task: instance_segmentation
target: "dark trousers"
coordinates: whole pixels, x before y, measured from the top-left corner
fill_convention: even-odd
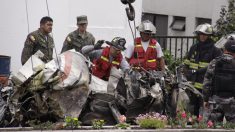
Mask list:
[[[208,112],[208,120],[211,120],[217,122],[221,122],[223,121],[223,117],[225,117],[228,122],[232,122],[235,123],[235,101],[234,97],[226,97],[228,98],[224,97],[214,96],[211,98],[210,105]]]

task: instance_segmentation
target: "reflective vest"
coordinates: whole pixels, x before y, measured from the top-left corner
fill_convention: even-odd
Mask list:
[[[210,61],[217,57],[221,55],[222,52],[217,48],[213,45],[215,44],[210,41],[203,43],[201,43],[199,47],[199,44],[196,44],[191,47],[187,57],[184,61],[184,63],[187,67],[188,69],[188,73],[185,73],[186,76],[188,81],[192,81],[195,88],[202,89],[203,84],[204,76],[206,72],[207,67]],[[199,71],[201,71],[193,74],[192,75],[192,70]]]
[[[157,41],[155,39],[151,39],[148,47],[145,53],[141,43],[141,38],[136,38],[134,48],[134,53],[133,53],[131,58],[130,59],[130,65],[134,68],[138,70],[141,70],[141,67],[147,70],[156,70],[157,68],[157,56],[156,45]]]
[[[212,94],[224,97],[235,97],[235,59],[232,59],[228,61],[223,61],[225,60],[221,59],[222,57],[216,62],[215,69],[215,75],[213,79],[213,86],[214,86],[212,90]]]
[[[92,74],[104,80],[108,80],[108,79],[110,75],[110,71],[112,66],[114,66],[118,68],[120,68],[120,66],[122,59],[122,55],[121,53],[116,56],[116,59],[115,57],[111,63],[109,60],[110,47],[105,47],[107,48],[103,49],[101,57],[93,61],[94,65],[92,68]]]

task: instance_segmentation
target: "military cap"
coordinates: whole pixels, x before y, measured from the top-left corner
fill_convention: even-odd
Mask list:
[[[231,36],[225,44],[224,47],[227,51],[234,53],[235,53],[235,39],[232,37]]]
[[[87,24],[88,23],[87,16],[85,15],[80,15],[82,16],[78,16],[77,18],[77,22],[78,26],[80,24]]]

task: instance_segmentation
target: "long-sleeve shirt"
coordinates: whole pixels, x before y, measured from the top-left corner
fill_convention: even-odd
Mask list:
[[[214,79],[213,81],[215,74],[215,70],[216,64],[220,57],[217,58],[211,61],[209,65],[208,66],[204,79],[203,84],[203,98],[206,103],[212,95],[213,87],[213,83]],[[228,54],[223,54],[221,57],[221,58],[227,60],[225,59],[231,58],[231,59],[234,57]]]
[[[88,46],[84,46],[81,50],[81,53],[85,55],[86,56],[87,54],[92,61],[96,59],[101,57],[103,50],[104,49],[94,50],[94,46],[92,45],[86,45]],[[129,64],[126,60],[124,56],[121,62],[120,67],[123,71],[129,70],[127,69],[131,69],[130,68]],[[112,56],[110,56],[109,61],[111,62],[113,60]]]
[[[61,52],[61,53],[71,49],[75,49],[77,52],[81,52],[79,51],[81,50],[83,46],[88,45],[94,45],[95,41],[95,40],[94,36],[90,33],[86,31],[84,34],[80,34],[78,30],[78,29],[74,31],[70,33],[69,33],[64,42],[63,45]]]
[[[24,47],[22,51],[21,59],[22,65],[35,53],[39,50],[44,54],[43,61],[46,62],[53,59],[53,55],[54,41],[52,37],[48,34],[49,35],[43,35],[41,31],[39,29],[33,32],[28,35],[24,45]]]

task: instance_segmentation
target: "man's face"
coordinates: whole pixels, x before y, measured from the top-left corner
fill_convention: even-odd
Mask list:
[[[111,46],[110,50],[110,54],[114,57],[116,57],[120,52],[121,54],[121,50],[113,46]]]
[[[151,33],[140,32],[140,34],[143,42],[144,41],[145,42],[151,39]]]
[[[205,42],[208,38],[209,36],[205,34],[199,34],[199,39],[201,42]]]
[[[89,24],[85,23],[81,23],[83,24],[79,24],[78,27],[80,32],[85,32],[87,28],[87,25]]]
[[[53,22],[49,21],[48,20],[45,24],[41,24],[41,28],[45,34],[48,34],[52,32],[52,30]]]

